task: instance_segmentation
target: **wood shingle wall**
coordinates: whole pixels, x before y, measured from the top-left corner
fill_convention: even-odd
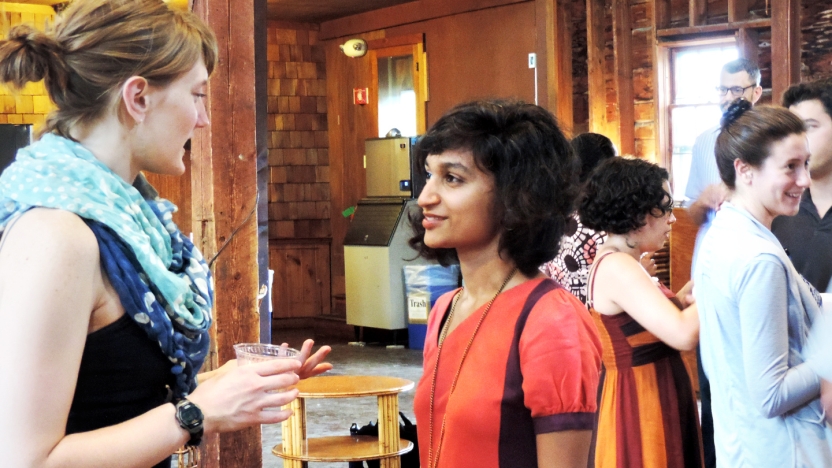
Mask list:
[[[30,83],[21,90],[14,90],[0,84],[0,124],[31,124],[36,127],[43,123],[47,114],[51,111],[53,106],[41,81],[37,83]],[[20,24],[34,24],[36,28],[42,30],[55,19],[54,10],[48,6],[0,2],[0,37],[6,38],[11,28]]]

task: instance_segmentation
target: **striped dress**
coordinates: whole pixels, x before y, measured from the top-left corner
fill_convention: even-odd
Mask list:
[[[594,277],[590,277],[588,307],[601,337],[603,366],[598,395],[598,422],[592,457],[595,468],[702,468],[702,457],[697,406],[691,382],[680,353],[647,331],[626,312],[613,315],[598,314],[592,307],[592,298]],[[664,293],[678,307],[680,303],[670,290],[660,285]]]

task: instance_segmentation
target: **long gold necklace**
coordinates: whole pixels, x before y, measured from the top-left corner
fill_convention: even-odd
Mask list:
[[[506,278],[497,292],[488,303],[479,320],[465,348],[451,385],[446,406],[446,410],[443,418],[435,460],[433,456],[434,414],[434,401],[438,371],[439,361],[442,349],[452,321],[461,291],[456,294],[453,300],[450,312],[446,321],[441,330],[437,352],[437,356],[432,376],[430,399],[429,436],[428,468],[435,468],[438,463],[444,437],[446,424],[447,412],[451,397],[455,389],[462,367],[476,335],[489,311],[493,303],[509,282],[517,272],[517,268],[514,268]]]

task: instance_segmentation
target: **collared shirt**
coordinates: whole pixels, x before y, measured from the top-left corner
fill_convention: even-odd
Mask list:
[[[707,186],[720,182],[721,180],[716,162],[715,151],[715,146],[717,138],[720,132],[720,126],[717,125],[706,130],[697,137],[692,148],[691,164],[689,176],[684,195],[692,201],[696,200]]]
[[[830,292],[830,279],[832,279],[832,209],[828,210],[822,218],[811,198],[810,190],[806,190],[802,198],[798,214],[794,216],[780,216],[774,219],[772,226],[772,231],[785,249],[797,271],[802,275],[817,289],[822,292]]]

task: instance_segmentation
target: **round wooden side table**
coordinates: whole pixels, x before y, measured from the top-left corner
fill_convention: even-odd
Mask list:
[[[302,380],[298,383],[299,397],[288,406],[293,411],[293,415],[282,423],[282,443],[274,447],[273,454],[284,459],[284,468],[306,468],[308,462],[344,462],[380,459],[380,468],[400,468],[400,455],[413,450],[413,443],[400,438],[398,416],[398,393],[414,388],[414,382],[401,378],[378,376],[326,376]],[[315,398],[350,398],[368,396],[378,396],[378,419],[379,437],[365,436],[343,436],[307,438],[307,426],[306,399]]]

